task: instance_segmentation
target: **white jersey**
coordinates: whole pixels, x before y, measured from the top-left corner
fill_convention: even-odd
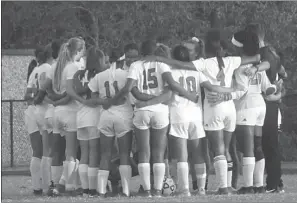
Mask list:
[[[262,96],[262,92],[265,92],[267,88],[271,87],[275,87],[275,85],[272,85],[269,80],[267,76],[265,71],[257,72],[253,78],[250,78],[244,74],[245,69],[252,66],[250,63],[250,65],[246,65],[242,66],[239,68],[234,72],[235,78],[234,84],[235,83],[237,87],[247,90],[245,94],[241,95],[241,97],[234,101],[236,109],[239,110],[262,107],[266,105]]]
[[[130,78],[137,81],[136,85],[141,93],[145,93],[151,95],[158,96],[163,93],[164,87],[164,83],[162,78],[162,74],[166,72],[171,72],[170,67],[167,65],[163,63],[157,62],[149,62],[145,63],[142,61],[137,61],[133,63],[132,63],[129,70],[128,78]],[[154,105],[141,108],[135,110],[145,110],[158,112],[159,111],[164,111],[164,108],[168,110],[168,106],[163,104],[158,104]]]
[[[170,119],[171,123],[181,123],[185,122],[198,121],[196,120],[202,121],[202,112],[201,91],[200,84],[208,80],[206,78],[201,72],[194,71],[180,70],[176,69],[172,71],[172,75],[175,81],[178,81],[180,84],[182,86],[190,92],[195,92],[198,96],[199,94],[199,102],[195,103],[185,98],[178,95],[179,94],[174,94],[172,98],[171,104],[169,105],[170,109]]]
[[[110,68],[100,73],[99,73],[92,79],[91,80],[88,85],[91,91],[94,92],[98,92],[101,99],[111,98],[111,97],[115,96],[116,93],[125,86],[126,82],[127,75],[127,71],[120,69],[116,69],[116,65],[112,65]],[[120,105],[112,106],[107,110],[102,109],[102,114],[105,110],[117,116],[122,117],[122,119],[131,119],[133,114],[133,110],[130,101],[126,96],[124,99],[123,97],[123,103]],[[131,118],[125,118],[127,115],[127,113],[131,115]]]
[[[73,79],[74,74],[78,71],[79,67],[77,64],[77,63],[76,63],[71,62],[67,63],[62,73],[61,81],[60,85],[60,89],[57,93],[53,87],[55,93],[60,94],[64,94],[62,93],[66,92],[66,86],[67,80],[69,80]],[[66,105],[57,106],[56,109],[63,110],[77,111],[79,109],[75,100],[71,99]],[[53,83],[55,82],[54,77],[54,72],[53,74]],[[55,67],[53,71],[53,72],[55,71],[56,67]]]
[[[198,59],[200,60],[193,61],[193,63],[197,70],[203,72],[204,74],[210,82],[212,84],[230,88],[232,84],[232,79],[234,70],[238,68],[241,64],[241,57],[223,57],[224,66],[221,71],[219,68],[218,62],[216,57],[212,58],[204,59]],[[205,105],[207,106],[209,105],[207,99],[205,99]],[[205,90],[206,95],[208,92],[208,90]],[[220,105],[226,102],[222,102]]]

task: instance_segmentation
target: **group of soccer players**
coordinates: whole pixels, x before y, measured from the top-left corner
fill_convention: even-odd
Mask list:
[[[220,31],[214,29],[207,32],[204,41],[195,37],[182,42],[172,48],[152,40],[146,40],[139,47],[133,43],[125,46],[123,57],[108,56],[96,46],[86,49],[84,39],[77,37],[71,38],[60,46],[58,40],[35,51],[36,60],[29,65],[27,90],[25,96],[29,106],[25,112],[25,121],[30,137],[33,154],[30,165],[34,194],[41,195],[45,190],[50,195],[60,195],[66,191],[76,195],[78,188],[82,188],[81,195],[86,196],[99,196],[103,198],[107,196],[108,180],[121,179],[121,196],[130,197],[130,181],[133,174],[139,174],[141,181],[141,195],[148,197],[154,196],[158,197],[162,196],[163,180],[165,175],[169,176],[168,172],[169,164],[173,169],[172,174],[177,184],[176,196],[191,196],[189,184],[189,171],[192,175],[194,194],[205,195],[210,151],[213,155],[214,168],[218,184],[217,194],[228,194],[232,191],[232,170],[233,162],[238,162],[237,151],[241,151],[243,155],[242,163],[244,186],[235,192],[242,194],[261,193],[265,192],[263,183],[265,163],[262,147],[262,131],[266,110],[264,99],[269,101],[278,100],[282,97],[282,80],[272,85],[265,71],[283,72],[283,67],[279,64],[279,69],[271,70],[271,64],[260,54],[264,40],[254,29],[255,25],[252,24],[232,36],[232,43],[237,49],[237,56],[227,56],[222,46]],[[115,156],[119,167],[115,167]]]

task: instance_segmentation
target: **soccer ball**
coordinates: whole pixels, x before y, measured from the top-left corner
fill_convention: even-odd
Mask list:
[[[176,186],[172,178],[169,178],[165,176],[163,182],[162,194],[165,196],[167,196],[172,195],[175,191],[176,190]]]

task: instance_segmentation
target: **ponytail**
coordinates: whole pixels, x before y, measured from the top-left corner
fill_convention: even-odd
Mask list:
[[[61,89],[62,74],[65,67],[68,61],[72,60],[71,59],[68,48],[68,43],[64,43],[61,47],[61,49],[59,53],[56,67],[54,72],[53,83],[53,89],[56,93],[60,93]]]
[[[37,62],[34,58],[33,61],[32,59],[28,67],[27,78],[27,84],[29,79],[29,78],[31,74],[35,68],[36,66],[37,68]]]

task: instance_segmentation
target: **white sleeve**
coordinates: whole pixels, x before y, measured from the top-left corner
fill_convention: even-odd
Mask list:
[[[170,66],[166,65],[168,64],[162,63],[157,64],[159,65],[160,69],[160,73],[161,75],[166,72],[171,72],[171,70]]]
[[[93,92],[99,92],[98,78],[99,78],[98,74],[90,80],[88,84],[89,89]]]
[[[73,79],[73,77],[78,70],[78,66],[76,64],[74,65],[69,65],[67,68],[66,79],[69,80]]]
[[[138,74],[137,68],[141,68],[139,67],[137,67],[138,62],[137,64],[135,63],[134,63],[132,64],[131,65],[129,69],[129,72],[127,76],[127,78],[130,78],[136,80],[138,79],[138,75],[137,72]]]
[[[241,57],[228,57],[228,58],[230,62],[230,66],[231,66],[233,70],[235,70],[240,67],[241,63]]]
[[[197,71],[202,72],[206,70],[205,60],[203,58],[193,61],[192,62],[195,67]]]

